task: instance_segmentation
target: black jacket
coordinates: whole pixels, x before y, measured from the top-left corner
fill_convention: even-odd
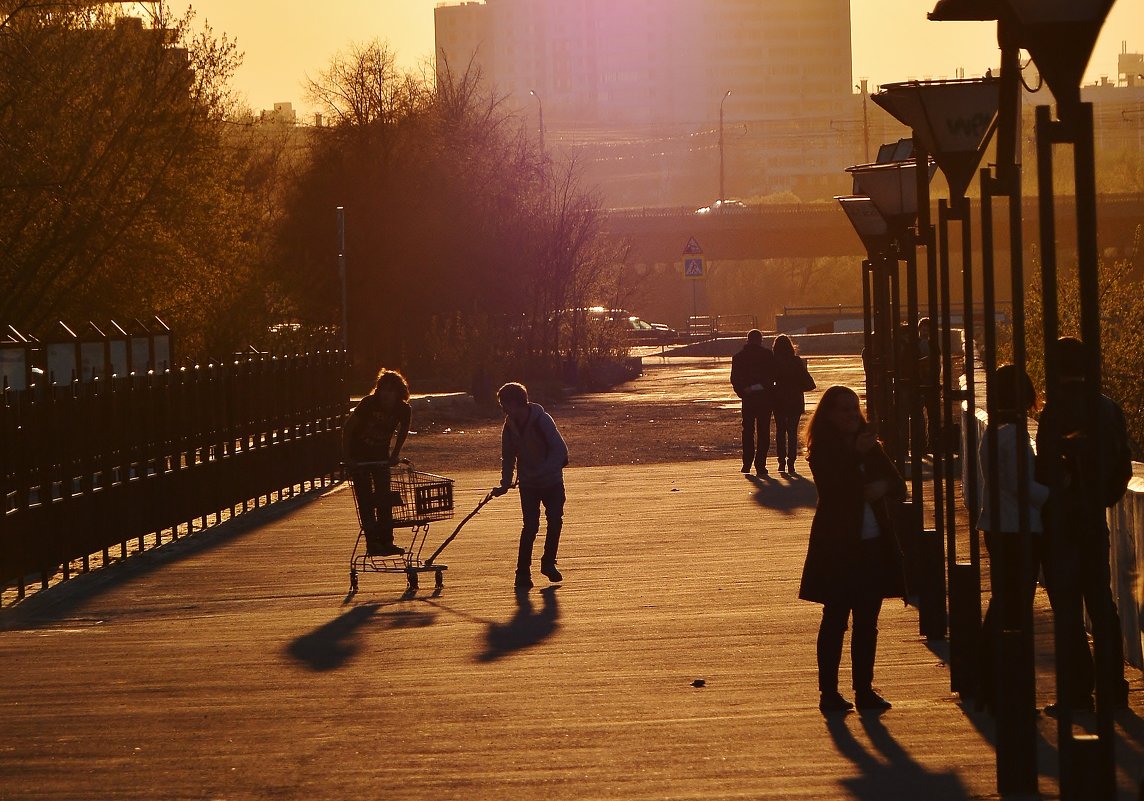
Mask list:
[[[774,361],[775,385],[773,407],[776,414],[800,415],[805,412],[804,390],[815,388],[805,360],[795,354],[784,356],[775,356]]]
[[[858,563],[865,503],[864,483],[885,478],[891,485],[885,499],[871,503],[882,533],[878,540],[883,561],[876,584],[881,587],[883,597],[903,597],[905,592],[901,550],[894,526],[893,509],[906,494],[906,485],[880,445],[876,445],[862,456],[840,437],[819,437],[812,440],[809,463],[819,497],[812,525],[799,593],[799,599],[822,603],[844,598],[849,589],[857,583],[868,585],[869,581],[856,582],[851,570]]]
[[[731,383],[736,394],[740,399],[749,395],[748,388],[757,384],[762,384],[764,396],[769,399],[773,393],[775,379],[773,351],[761,345],[747,344],[732,356]]]

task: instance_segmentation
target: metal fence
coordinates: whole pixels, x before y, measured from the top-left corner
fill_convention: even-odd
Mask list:
[[[233,363],[131,375],[62,386],[39,385],[24,391],[5,390],[0,398],[0,476],[3,504],[0,520],[0,584],[22,598],[30,582],[45,587],[52,581],[138,552],[207,525],[210,515],[216,524],[276,494],[280,498],[333,479],[338,471],[340,426],[349,406],[344,353],[333,352],[292,357],[245,359]]]

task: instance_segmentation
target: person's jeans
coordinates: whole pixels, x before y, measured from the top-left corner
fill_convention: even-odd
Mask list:
[[[742,398],[742,446],[744,467],[748,467],[753,463],[757,470],[762,470],[765,466],[770,446],[770,422],[772,411],[769,398],[762,391]]]
[[[1107,525],[1066,518],[1065,522],[1074,524],[1066,530],[1046,530],[1044,560],[1046,587],[1053,612],[1063,640],[1061,646],[1066,656],[1069,679],[1066,691],[1060,694],[1068,704],[1084,705],[1096,686],[1099,701],[1102,696],[1114,705],[1123,705],[1128,686],[1125,680],[1122,635],[1118,613],[1110,588],[1109,533]],[[1095,660],[1089,648],[1084,622],[1085,610],[1091,621]]]
[[[878,539],[864,541],[848,568],[850,572],[846,579],[847,587],[840,587],[835,598],[825,603],[817,640],[818,678],[820,693],[836,693],[844,638],[849,617],[854,619],[851,642],[852,687],[857,693],[872,688],[878,633],[877,624],[882,602],[883,563],[882,546]]]
[[[851,641],[852,687],[857,691],[870,689],[872,685],[877,642],[877,623],[882,601],[881,595],[870,593],[842,600],[828,602],[823,605],[823,614],[817,638],[817,651],[819,690],[823,693],[836,692],[844,638],[849,618],[853,616],[853,631]]]
[[[361,524],[368,544],[392,544],[394,539],[392,505],[392,494],[390,490],[390,468],[385,465],[354,468],[351,475],[355,497],[357,502]]]
[[[801,414],[791,414],[775,412],[776,448],[780,469],[784,468],[788,462],[792,464],[798,455],[799,445],[799,435],[798,431]]]
[[[1035,692],[1033,636],[1029,626],[1041,559],[1041,535],[1029,533],[984,531],[984,538],[989,557],[991,595],[982,624],[981,665],[980,701],[995,708],[1004,688],[997,683],[1002,656],[1003,631],[1020,631],[1019,663],[1010,673],[1022,678],[1021,691],[1033,691],[1023,702],[1029,710],[1036,706]]]
[[[519,486],[519,492],[523,522],[518,551],[517,574],[530,574],[534,542],[539,531],[541,506],[543,505],[546,519],[546,530],[544,548],[541,560],[542,565],[555,565],[562,526],[563,513],[566,497],[564,484],[560,483],[554,486],[542,488]]]

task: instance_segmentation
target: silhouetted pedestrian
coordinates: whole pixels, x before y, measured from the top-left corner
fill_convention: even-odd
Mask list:
[[[534,542],[539,531],[541,506],[543,505],[546,521],[545,545],[541,559],[541,573],[553,582],[563,581],[556,563],[566,496],[562,470],[568,463],[568,449],[552,418],[540,404],[529,402],[526,386],[514,382],[504,384],[497,392],[498,400],[506,416],[502,433],[502,476],[500,485],[492,490],[494,495],[503,495],[511,487],[515,470],[519,490],[523,521],[519,544],[515,583],[517,590],[530,589],[533,585],[531,578],[531,564]]]
[[[877,622],[884,597],[905,597],[904,575],[901,550],[895,535],[890,501],[905,498],[905,484],[862,415],[858,395],[850,388],[835,385],[826,390],[810,420],[807,435],[808,460],[819,498],[812,525],[798,597],[824,605],[817,641],[819,708],[825,714],[848,712],[856,704],[859,709],[875,711],[890,709],[890,704],[872,687],[877,641]],[[851,616],[854,622],[851,643],[852,685],[856,696],[853,704],[838,692],[838,676],[845,633]]]
[[[407,382],[400,372],[383,368],[378,374],[374,388],[354,409],[344,423],[342,433],[343,455],[348,464],[366,541],[367,554],[376,556],[401,555],[405,550],[394,544],[390,479],[390,467],[399,463],[401,449],[407,437],[411,420],[410,391]]]
[[[1022,417],[1036,408],[1037,396],[1029,376],[1009,363],[997,368],[990,384],[994,397],[994,409],[979,445],[979,465],[982,475],[977,526],[982,531],[989,558],[991,595],[983,622],[981,687],[978,699],[978,707],[995,710],[999,696],[996,678],[1000,668],[1002,630],[1021,632],[1019,664],[1009,666],[1013,675],[1021,677],[1020,690],[1027,693],[1018,706],[1031,715],[1035,709],[1034,655],[1031,622],[1031,612],[1040,566],[1042,521],[1041,509],[1048,496],[1048,487],[1034,480],[1035,458],[1027,431],[1022,424]],[[1021,524],[1019,465],[1022,461],[1025,466],[1027,500],[1024,531]],[[996,474],[991,465],[992,449],[996,447]]]
[[[1094,686],[1098,703],[1121,709],[1127,705],[1122,636],[1118,613],[1111,591],[1110,536],[1105,511],[1122,497],[1133,472],[1124,416],[1117,404],[1088,384],[1091,354],[1084,342],[1067,336],[1055,342],[1055,362],[1059,384],[1058,394],[1049,396],[1040,419],[1037,436],[1037,480],[1049,486],[1050,494],[1043,511],[1045,534],[1043,561],[1048,594],[1058,628],[1057,648],[1062,648],[1066,662],[1066,686],[1058,687],[1058,701],[1082,709],[1091,709]],[[1084,611],[1091,619],[1095,656],[1090,652],[1084,624]]]
[[[773,407],[776,433],[776,448],[780,472],[796,473],[795,464],[799,449],[799,422],[805,411],[805,392],[815,389],[816,385],[809,371],[806,360],[798,356],[796,347],[787,335],[781,333],[773,340],[774,369],[775,381]]]
[[[762,332],[753,328],[748,334],[746,345],[732,357],[731,382],[736,395],[742,400],[742,473],[749,473],[753,464],[759,476],[767,474],[766,462],[770,445],[770,425],[775,377],[773,352],[762,344]]]

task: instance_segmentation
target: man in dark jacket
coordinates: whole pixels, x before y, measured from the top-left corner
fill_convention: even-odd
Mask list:
[[[1056,342],[1055,354],[1060,391],[1050,396],[1042,412],[1037,433],[1036,480],[1049,486],[1049,497],[1043,509],[1045,538],[1043,556],[1046,587],[1058,628],[1058,645],[1064,652],[1066,674],[1063,688],[1058,688],[1059,702],[1090,710],[1095,686],[1098,704],[1116,709],[1127,706],[1128,685],[1124,677],[1123,641],[1117,609],[1110,588],[1110,535],[1105,511],[1122,497],[1133,472],[1123,412],[1113,400],[1097,392],[1088,382],[1091,357],[1087,344],[1067,336]],[[1090,652],[1084,625],[1084,610],[1091,620],[1095,659]]]
[[[519,544],[515,583],[516,590],[532,589],[531,565],[534,542],[539,531],[541,505],[543,504],[546,520],[545,544],[541,562],[541,573],[552,582],[562,581],[562,575],[557,568],[556,563],[566,497],[562,470],[568,463],[568,449],[552,418],[541,405],[529,401],[526,387],[516,382],[503,385],[496,395],[506,416],[502,434],[502,477],[500,485],[492,490],[494,495],[503,495],[511,486],[515,469],[519,489],[523,521]]]
[[[772,351],[763,345],[761,330],[752,329],[748,334],[745,346],[732,357],[731,382],[736,395],[742,400],[742,442],[743,464],[740,472],[749,473],[753,462],[759,476],[767,474],[766,462],[770,445],[770,426],[775,378],[774,359]]]

